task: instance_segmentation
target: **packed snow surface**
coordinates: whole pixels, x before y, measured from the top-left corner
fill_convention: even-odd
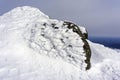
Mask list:
[[[20,7],[16,8],[0,17],[0,80],[120,80],[120,57],[119,59],[120,54],[118,51],[105,47],[102,45],[94,43],[88,40],[88,42],[90,46],[92,52],[91,61],[92,66],[90,70],[85,71],[86,64],[84,63],[85,57],[84,51],[82,45],[83,47],[83,43],[81,39],[77,34],[72,32],[72,30],[67,30],[66,26],[62,27],[59,27],[63,25],[63,21],[53,20],[55,19],[49,19],[49,17],[43,13],[38,9],[26,6],[24,7]],[[83,33],[87,33],[84,27],[80,27]],[[53,23],[57,25],[56,29],[52,29],[54,28],[50,27],[54,25],[50,23]],[[71,57],[69,56],[72,55]]]

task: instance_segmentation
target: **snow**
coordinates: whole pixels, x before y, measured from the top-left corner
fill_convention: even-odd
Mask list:
[[[82,34],[87,33],[86,29],[84,28],[86,27],[79,26],[79,27],[82,32]]]
[[[91,78],[91,80],[96,80],[94,79],[99,80],[119,80],[120,78],[120,57],[119,59],[120,54],[119,52],[113,49],[108,48],[100,44],[94,43],[93,43],[89,41],[90,46],[92,51],[92,58],[91,56],[92,67],[88,72]]]
[[[49,19],[49,17],[36,8],[25,6],[24,7],[20,7],[16,8],[9,12],[1,16],[0,17],[0,80],[120,80],[120,52],[106,47],[100,44],[94,43],[88,40],[88,42],[90,46],[92,52],[91,61],[92,66],[90,70],[86,71],[85,69],[86,65],[84,62],[85,58],[85,55],[82,47],[83,43],[80,37],[75,33],[74,33],[65,26],[63,28],[63,21],[59,21],[54,19]],[[79,26],[83,33],[87,33],[84,27]],[[53,28],[53,24],[57,24],[54,26],[58,28],[55,29]]]

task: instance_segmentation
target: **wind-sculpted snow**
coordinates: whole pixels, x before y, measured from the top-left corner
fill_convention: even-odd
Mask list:
[[[84,27],[80,27],[81,33],[77,32],[76,34],[76,28],[75,30],[68,28],[68,26],[63,24],[66,22],[57,20],[51,19],[46,15],[39,10],[35,8],[24,6],[26,7],[20,7],[16,8],[0,17],[0,80],[119,80],[120,78],[120,58],[119,60],[120,53],[117,51],[107,48],[102,45],[93,43],[89,41],[85,41],[87,37],[86,31]],[[87,64],[85,63],[86,57],[85,51],[89,51],[90,50],[85,48],[89,43],[91,50],[92,54],[91,59],[91,65],[92,65],[90,69],[86,71]],[[79,36],[82,34],[84,36]]]
[[[26,30],[28,31],[25,31],[24,36],[25,40],[29,41],[28,42],[29,47],[33,49],[39,53],[43,55],[46,55],[50,57],[56,58],[60,58],[70,63],[71,63],[81,69],[85,69],[86,65],[86,63],[84,62],[86,58],[85,55],[83,48],[84,43],[82,41],[80,36],[72,31],[72,29],[68,29],[66,25],[65,27],[63,24],[65,22],[54,20],[49,20],[49,22],[43,22],[41,25],[41,22],[35,22],[27,25],[27,27],[28,27],[30,28]]]

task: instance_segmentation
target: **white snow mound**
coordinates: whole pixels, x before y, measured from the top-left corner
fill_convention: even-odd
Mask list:
[[[120,53],[114,50],[107,48],[102,45],[93,43],[89,41],[88,41],[90,45],[92,52],[92,57],[91,59],[92,63],[92,67],[90,70],[86,71],[85,69],[86,65],[85,60],[85,56],[83,48],[83,41],[82,41],[80,36],[72,31],[72,30],[63,25],[63,21],[59,21],[54,19],[48,19],[50,18],[39,10],[39,9],[27,6],[23,6],[25,7],[20,7],[16,8],[5,14],[0,17],[0,80],[119,80],[120,78],[120,58],[119,60]],[[83,33],[87,33],[84,27],[80,27]]]

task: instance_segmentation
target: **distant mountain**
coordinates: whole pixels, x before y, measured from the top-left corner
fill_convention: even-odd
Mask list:
[[[46,15],[39,10],[39,9],[28,6],[23,6],[25,7],[18,7],[5,14],[1,16],[0,17],[0,80],[119,80],[120,78],[120,58],[119,60],[120,53],[116,51],[99,44],[92,43],[91,41],[87,40],[88,36],[88,34],[85,28],[77,25],[72,22],[56,20],[57,19],[51,19]]]

